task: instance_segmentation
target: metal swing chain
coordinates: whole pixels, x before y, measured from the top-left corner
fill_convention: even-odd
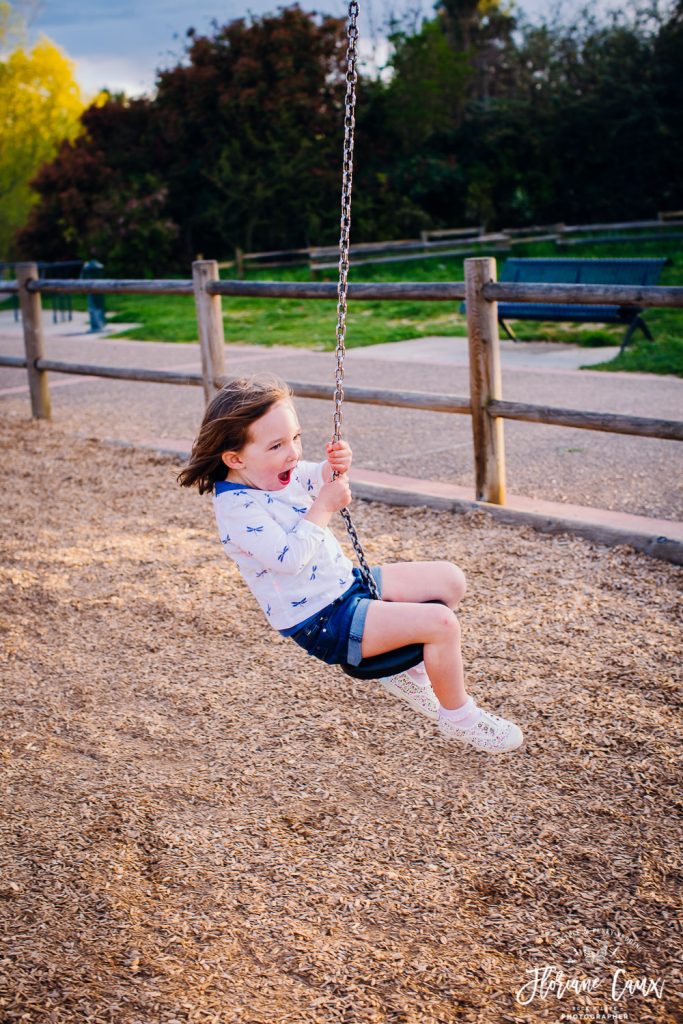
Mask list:
[[[337,364],[335,376],[334,443],[341,439],[345,347],[351,211],[357,70],[357,48],[358,34],[357,21],[359,6],[357,0],[350,0],[348,11],[346,83],[342,187],[341,198],[341,224],[336,338],[337,342],[336,351]],[[373,577],[348,509],[344,507],[340,510],[357,557],[363,579],[374,599],[381,599],[376,581]]]

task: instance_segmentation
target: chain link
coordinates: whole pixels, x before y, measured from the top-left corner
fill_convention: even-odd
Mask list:
[[[348,45],[346,59],[346,84],[343,155],[339,257],[338,304],[337,308],[336,351],[337,364],[335,380],[334,442],[341,439],[346,324],[351,210],[357,70],[357,43],[358,37],[357,18],[359,10],[357,0],[351,0],[348,12]]]
[[[350,0],[348,11],[348,45],[346,59],[346,83],[343,160],[339,254],[339,274],[336,339],[337,337],[334,407],[334,442],[341,440],[344,390],[344,369],[349,261],[349,246],[351,219],[351,204],[357,72],[357,50],[358,34],[357,21],[359,6],[357,0]],[[348,508],[343,508],[339,511],[343,518],[358,560],[362,576],[373,598],[380,600],[379,589],[368,564]]]

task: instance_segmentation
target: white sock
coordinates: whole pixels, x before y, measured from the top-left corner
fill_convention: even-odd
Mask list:
[[[454,709],[448,709],[440,705],[439,714],[440,716],[456,725],[460,728],[466,728],[475,722],[478,715],[479,710],[473,697],[469,696],[465,704],[458,708]]]

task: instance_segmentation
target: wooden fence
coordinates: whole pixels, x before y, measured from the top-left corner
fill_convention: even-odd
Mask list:
[[[683,227],[683,211],[661,212],[657,220],[577,225],[558,223],[502,229],[498,232],[486,233],[484,226],[422,231],[420,239],[405,239],[353,244],[350,249],[352,266],[421,260],[430,257],[475,256],[483,245],[487,252],[506,253],[515,246],[550,240],[559,248],[575,245],[682,238],[683,234],[672,229]],[[320,273],[338,267],[338,246],[324,246],[262,252],[244,252],[238,248],[233,260],[218,263],[220,269],[234,269],[238,279],[242,279],[246,269],[308,266],[313,280]]]
[[[207,402],[226,379],[222,305],[222,296],[338,300],[336,283],[220,280],[216,261],[195,261],[192,280],[84,280],[74,281],[39,279],[36,263],[17,264],[17,281],[3,283],[2,290],[19,293],[24,331],[25,357],[0,356],[0,365],[27,368],[33,417],[50,419],[49,371],[135,381],[203,386]],[[470,394],[466,396],[378,388],[346,387],[343,396],[349,402],[471,415],[475,462],[475,491],[477,500],[505,505],[505,469],[503,421],[507,419],[663,439],[683,440],[683,422],[608,413],[601,413],[505,401],[502,396],[497,309],[497,301],[683,308],[683,287],[509,283],[497,283],[495,258],[485,257],[465,260],[465,281],[452,283],[361,283],[348,286],[351,302],[385,300],[466,302],[470,360]],[[52,360],[46,357],[42,325],[41,294],[98,294],[195,295],[202,373],[115,367]],[[288,381],[297,397],[331,399],[333,386],[304,381]]]

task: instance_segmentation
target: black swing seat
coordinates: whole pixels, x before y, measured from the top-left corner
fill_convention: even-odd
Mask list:
[[[363,658],[357,667],[346,663],[340,663],[339,667],[348,675],[354,678],[372,680],[399,674],[423,662],[423,644],[412,644],[368,658]],[[437,600],[431,600],[423,603],[441,604],[445,603]]]
[[[340,663],[339,667],[348,675],[354,678],[371,680],[399,674],[421,663],[423,659],[423,644],[413,644],[364,659],[356,666],[345,663]]]

